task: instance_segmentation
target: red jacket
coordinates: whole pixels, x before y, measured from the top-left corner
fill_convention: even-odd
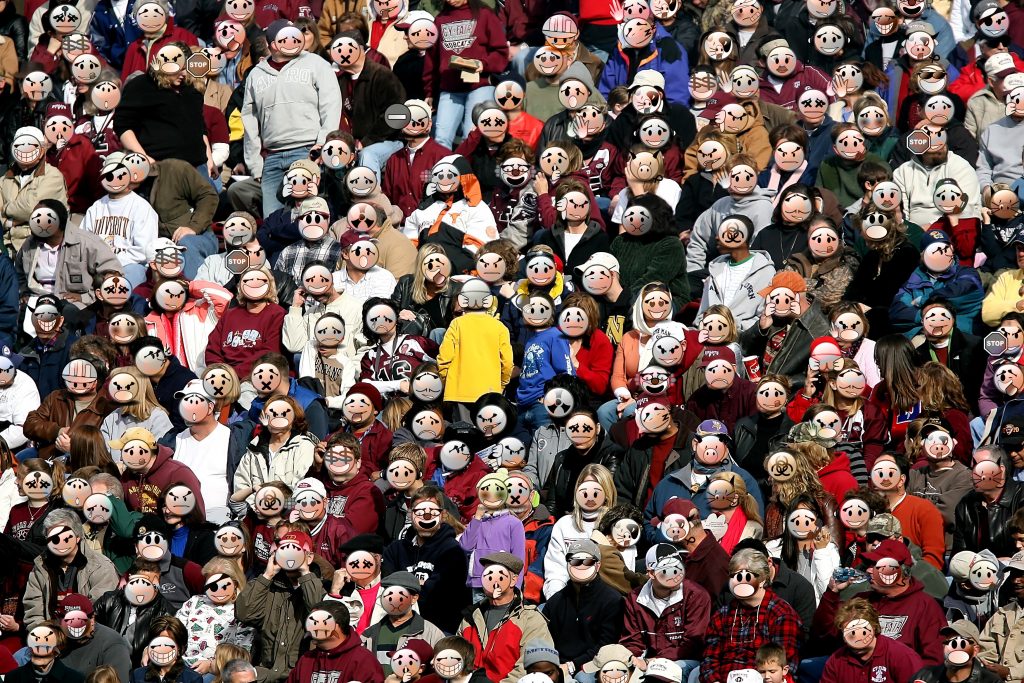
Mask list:
[[[358,534],[349,520],[345,518],[326,515],[320,526],[311,534],[314,552],[328,561],[333,568],[342,566],[346,553],[337,550],[343,545]]]
[[[142,37],[135,40],[128,46],[125,56],[122,72],[122,80],[127,80],[128,76],[135,72],[145,72],[148,68],[149,62],[165,44],[176,42],[183,42],[190,46],[199,46],[198,39],[188,30],[174,25],[172,17],[168,17],[164,34],[147,49],[146,39]]]
[[[70,212],[83,214],[103,194],[98,182],[102,162],[91,141],[81,134],[74,133],[62,150],[51,148],[47,154],[47,162],[60,170],[64,178],[68,196]]]
[[[375,655],[361,645],[360,638],[353,632],[343,642],[334,649],[326,651],[316,648],[301,655],[287,678],[287,683],[308,683],[312,681],[336,681],[340,682],[357,681],[364,683],[384,683],[384,673]]]
[[[576,375],[584,381],[595,397],[604,396],[608,391],[610,376],[614,359],[614,350],[610,340],[602,330],[597,329],[590,335],[589,344],[584,344],[577,353],[578,365],[576,369]],[[595,201],[591,206],[597,206]]]
[[[121,483],[123,487],[127,506],[134,511],[159,514],[157,502],[162,492],[175,482],[182,482],[191,488],[196,498],[196,510],[205,511],[205,504],[202,498],[200,481],[188,466],[173,460],[173,450],[159,444],[156,458],[148,473],[140,475],[127,468],[121,475]]]
[[[548,192],[537,196],[537,205],[541,225],[546,228],[551,229],[558,217],[558,213],[555,208],[555,199],[557,187],[567,178],[575,178],[588,186],[588,196],[591,208],[590,219],[597,222],[602,228],[606,228],[601,211],[593,192],[590,188],[590,179],[583,170],[579,170],[562,177],[558,181],[550,182]]]
[[[879,634],[873,653],[868,660],[864,661],[845,646],[836,651],[827,661],[819,683],[850,683],[860,681],[869,681],[873,683],[906,683],[914,679],[914,675],[922,668],[922,661],[916,652],[905,645]]]
[[[952,240],[954,248],[959,260],[960,265],[974,267],[974,257],[981,230],[981,220],[977,218],[960,218],[956,226],[952,225],[948,217],[944,215],[934,223],[927,230],[940,230],[948,235]],[[1024,63],[1020,67],[1024,71]]]
[[[538,612],[535,606],[524,604],[517,588],[515,598],[507,607],[506,615],[493,629],[489,629],[483,611],[488,602],[484,600],[465,614],[458,633],[473,645],[475,652],[475,666],[485,669],[489,681],[499,683],[507,679],[516,680],[523,675],[523,654],[528,644],[534,641],[550,641],[546,618]]]
[[[418,151],[410,164],[408,147],[404,147],[390,157],[386,163],[383,173],[381,188],[385,196],[393,198],[394,202],[402,211],[405,218],[418,208],[423,199],[425,186],[429,180],[432,168],[441,158],[453,154],[450,150],[429,138]]]
[[[703,659],[704,639],[711,613],[711,599],[706,590],[689,579],[683,579],[681,599],[665,608],[658,617],[652,609],[652,595],[651,582],[632,591],[625,599],[623,636],[620,643],[638,657],[656,657],[674,660],[699,660]]]
[[[461,519],[465,524],[473,517],[479,504],[477,496],[476,486],[482,476],[491,471],[478,456],[474,456],[466,468],[460,471],[452,473],[443,473],[440,466],[440,446],[435,446],[427,449],[428,457],[423,478],[425,482],[432,480],[437,485],[443,488],[445,493],[459,509]]]
[[[818,477],[824,489],[833,496],[836,501],[844,501],[846,492],[858,488],[858,483],[851,473],[849,457],[845,452],[835,452],[830,462],[817,472]]]
[[[986,86],[982,73],[973,58],[974,46],[972,45],[968,50],[972,57],[960,71],[958,78],[948,86],[948,91],[952,94],[958,95],[965,104],[971,96]],[[1024,72],[1024,61],[1012,51],[1010,53],[1017,71]]]
[[[393,434],[380,420],[374,420],[370,427],[360,436],[348,428],[344,430],[356,436],[361,445],[361,471],[369,479],[371,474],[376,471],[381,471],[387,468],[387,454],[392,445]]]
[[[889,597],[872,590],[862,593],[857,596],[867,599],[878,612],[883,634],[912,649],[921,656],[924,666],[938,665],[944,662],[943,639],[939,632],[947,623],[943,609],[937,601],[924,592],[924,584],[911,576],[909,588],[899,596]],[[834,618],[840,602],[838,593],[830,590],[824,593],[814,615],[812,633],[839,635],[834,625]]]
[[[760,97],[763,101],[789,109],[796,109],[795,103],[801,94],[808,90],[817,90],[823,93],[827,93],[831,82],[830,78],[814,67],[797,62],[793,75],[788,78],[782,86],[781,90],[777,92],[766,74],[760,78]]]
[[[533,515],[524,522],[525,540],[525,555],[524,559],[525,569],[522,589],[526,600],[533,603],[540,603],[543,599],[542,589],[544,581],[543,568],[543,563],[555,521],[544,506],[540,505],[534,511]]]
[[[329,515],[348,520],[358,533],[376,533],[381,519],[383,518],[385,506],[383,492],[367,478],[358,475],[352,480],[343,484],[337,484],[331,480],[324,468],[318,472],[310,474],[323,483],[327,491],[326,509]]]

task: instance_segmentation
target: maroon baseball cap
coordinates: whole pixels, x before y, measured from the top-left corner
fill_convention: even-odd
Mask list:
[[[77,593],[68,593],[60,599],[56,613],[57,618],[62,618],[67,614],[74,611],[81,611],[91,617],[94,612],[93,604],[88,597]]]
[[[702,369],[706,367],[716,360],[724,360],[736,366],[736,356],[734,351],[730,348],[726,346],[704,346],[701,364]]]
[[[867,562],[873,565],[883,558],[895,559],[901,564],[905,566],[912,566],[913,562],[911,555],[907,547],[902,541],[888,539],[881,542],[875,550],[861,553],[860,557]]]

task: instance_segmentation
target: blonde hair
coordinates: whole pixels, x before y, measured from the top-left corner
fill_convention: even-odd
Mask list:
[[[163,409],[156,397],[151,380],[134,366],[130,365],[119,368],[113,372],[128,374],[138,383],[140,390],[135,399],[130,403],[121,406],[121,413],[129,416],[141,422],[148,420],[156,408]]]
[[[251,655],[249,651],[231,643],[222,642],[216,646],[214,656],[212,672],[215,676],[214,683],[223,683],[221,673],[226,665],[231,661],[240,659],[251,663]]]
[[[424,470],[426,461],[426,453],[424,448],[415,442],[403,442],[392,447],[388,455],[388,464],[392,463],[398,460],[406,460],[412,463],[417,469],[418,473],[421,477]]]
[[[732,471],[727,471],[718,473],[711,477],[711,481],[724,481],[730,484],[733,488],[738,497],[738,503],[740,508],[749,520],[762,524],[763,522],[757,501],[748,490],[744,481],[740,475]]]
[[[617,492],[611,471],[602,464],[592,463],[585,465],[576,481],[574,492],[586,481],[592,480],[599,484],[605,496],[604,506],[600,509],[596,523],[600,523],[600,518],[610,508],[617,504]],[[574,526],[578,531],[584,531],[583,513],[574,497],[572,517]]]
[[[730,308],[723,304],[715,304],[708,307],[702,314],[701,319],[711,314],[722,316],[726,321],[729,326],[729,332],[725,339],[719,344],[724,345],[729,345],[737,342],[739,336],[738,327],[734,316]]]
[[[255,270],[260,272],[266,276],[268,280],[268,290],[266,295],[262,299],[258,300],[251,299],[243,293],[243,289],[239,285],[236,295],[236,299],[239,304],[244,306],[248,302],[255,302],[262,301],[278,304],[277,287],[275,279],[269,267],[265,265],[263,267],[247,269],[242,275],[243,276],[248,272]]]
[[[237,562],[230,558],[216,556],[211,559],[202,567],[202,571],[204,578],[219,573],[224,574],[231,578],[237,586],[236,595],[242,591],[246,585],[246,579]]]
[[[397,396],[388,400],[385,404],[379,416],[380,421],[390,430],[393,432],[400,428],[406,414],[413,407],[413,401],[409,398],[405,396]]]
[[[429,300],[427,284],[422,271],[422,265],[427,256],[435,254],[447,255],[443,247],[434,243],[428,243],[420,246],[416,255],[417,270],[412,280],[411,294],[413,302],[419,304],[423,304]]]
[[[796,496],[805,495],[817,500],[821,499],[825,493],[817,473],[817,468],[811,463],[804,443],[787,443],[769,452],[765,459],[766,463],[773,453],[783,451],[791,453],[796,464],[794,474],[791,478],[785,481],[770,480],[771,489],[780,505],[787,509]]]
[[[116,670],[113,666],[107,665],[102,665],[90,672],[86,679],[86,683],[122,683]]]
[[[822,396],[822,403],[832,406],[836,406],[836,399],[839,395],[838,390],[832,388],[832,383],[836,381],[842,372],[851,369],[855,369],[860,370],[858,363],[854,360],[850,358],[841,358],[840,370],[829,369],[826,374],[827,380]],[[861,409],[867,400],[862,396],[859,396],[855,400],[853,409],[849,411],[852,415]]]
[[[234,381],[226,395],[215,400],[215,404],[219,408],[225,405],[232,405],[239,400],[241,394],[240,389],[240,380],[234,368],[226,363],[214,363],[206,366],[202,374],[201,379],[205,379],[208,373],[215,369],[223,370],[233,377]]]

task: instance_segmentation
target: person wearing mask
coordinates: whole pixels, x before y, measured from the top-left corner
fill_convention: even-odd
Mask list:
[[[359,636],[352,631],[349,611],[342,602],[335,600],[324,600],[309,606],[304,629],[315,648],[303,653],[298,659],[286,679],[288,683],[303,683],[307,681],[321,680],[327,677],[338,680],[356,680],[366,683],[384,683],[383,669],[373,654],[362,646]]]
[[[954,530],[951,551],[952,555],[965,550],[977,552],[987,547],[999,557],[1011,556],[1017,548],[1009,532],[1009,523],[1015,512],[1024,506],[1024,484],[1010,477],[1013,467],[1005,450],[1000,446],[985,445],[975,450],[970,464],[974,490],[966,494],[957,505],[954,515]]]
[[[100,390],[107,377],[106,362],[90,356],[73,357],[61,372],[64,388],[55,390],[46,396],[39,407],[27,415],[23,428],[24,434],[34,442],[39,456],[47,459],[70,452],[70,433],[72,429],[85,425],[99,427],[106,416],[113,408],[106,392]]]
[[[47,143],[42,131],[38,127],[28,126],[16,129],[10,146],[11,156],[8,172],[0,179],[0,198],[4,202],[0,214],[6,244],[17,252],[31,234],[31,217],[40,202],[50,200],[64,207],[65,220],[60,223],[60,233],[67,222],[67,192],[63,176],[58,168],[47,163],[45,159]]]
[[[420,584],[415,575],[407,571],[396,571],[382,579],[379,601],[386,613],[380,620],[370,625],[361,635],[365,647],[376,656],[377,660],[387,673],[391,672],[390,658],[387,652],[405,647],[413,640],[420,640],[432,646],[445,637],[443,632],[413,609],[419,598]]]
[[[960,215],[963,219],[980,216],[981,188],[980,179],[982,171],[976,169],[962,157],[949,149],[944,135],[939,131],[933,130],[933,125],[925,122],[917,128],[929,136],[930,142],[928,150],[919,155],[915,155],[894,169],[892,179],[901,193],[903,216],[909,221],[921,226],[930,226],[944,216],[936,205],[934,197],[936,184],[947,178],[953,179],[967,198],[967,203]]]
[[[254,364],[250,380],[257,396],[252,399],[247,417],[254,423],[258,421],[265,404],[277,396],[290,396],[298,401],[304,410],[310,433],[320,439],[326,438],[328,431],[328,417],[323,398],[313,391],[299,384],[297,379],[289,377],[289,361],[279,353],[268,353],[258,358]]]
[[[275,552],[263,573],[247,585],[247,589],[240,593],[235,604],[235,615],[240,622],[263,633],[274,633],[274,638],[265,644],[255,662],[261,680],[278,683],[287,679],[291,668],[288,664],[297,660],[300,653],[300,644],[306,634],[305,625],[307,619],[320,605],[326,595],[321,581],[309,570],[314,557],[312,541],[307,533],[292,531],[282,536],[276,546]],[[334,622],[338,629],[349,626],[349,617],[346,609]]]
[[[5,679],[17,683],[82,683],[86,680],[83,675],[62,662],[58,659],[67,645],[67,639],[55,620],[38,623],[29,630],[26,640],[28,647],[28,662],[6,674]]]
[[[425,184],[420,180],[430,173],[436,163],[445,157],[451,155],[452,151],[436,142],[430,134],[432,122],[431,108],[424,100],[411,99],[404,102],[410,113],[410,121],[401,131],[404,142],[403,146],[388,158],[382,173],[381,188],[387,196],[395,198],[396,206],[402,210],[403,216],[408,217],[419,205],[423,200]]]
[[[174,396],[191,381],[197,379],[195,373],[183,365],[176,356],[168,352],[162,341],[154,336],[141,336],[128,345],[129,353],[137,369],[150,379],[157,400],[169,416],[175,433],[185,429],[185,422],[178,408],[178,400]]]
[[[217,524],[227,521],[230,517],[228,502],[231,485],[230,475],[236,469],[244,451],[235,453],[231,452],[232,430],[219,422],[214,410],[215,401],[202,381],[197,379],[189,382],[182,391],[175,394],[179,401],[179,412],[184,418],[187,428],[176,436],[173,459],[189,468],[203,483],[206,519]]]
[[[293,161],[309,157],[310,152],[323,146],[328,133],[335,129],[342,106],[340,90],[337,79],[329,64],[317,55],[303,50],[304,41],[298,28],[286,20],[276,20],[267,27],[266,36],[271,56],[256,65],[245,83],[241,117],[244,124],[245,163],[253,177],[261,182],[263,193],[262,207],[264,218],[284,206],[278,196],[285,171]],[[286,107],[276,106],[286,101],[291,105]]]
[[[870,669],[874,677],[885,676],[887,681],[903,681],[915,679],[914,673],[921,669],[921,659],[916,652],[900,642],[883,635],[878,613],[867,601],[861,598],[856,598],[840,606],[835,617],[835,628],[842,636],[844,645],[829,657],[820,680],[824,683],[838,683],[854,676],[860,676]]]
[[[302,268],[298,284],[283,321],[281,340],[284,348],[293,353],[300,353],[310,341],[314,341],[316,324],[324,313],[336,313],[344,322],[345,334],[339,349],[354,361],[358,358],[357,347],[362,344],[362,302],[349,292],[336,287],[332,274],[336,261],[311,261]]]
[[[388,298],[392,296],[397,285],[397,278],[388,270],[379,264],[379,249],[365,234],[354,230],[348,230],[342,234],[339,240],[341,255],[338,266],[333,275],[335,288],[364,302],[375,297]]]
[[[88,597],[77,593],[68,593],[60,599],[55,617],[60,621],[61,629],[67,639],[67,646],[61,653],[61,661],[70,668],[86,676],[99,666],[112,666],[126,681],[131,671],[131,653],[127,642],[117,632],[106,626],[96,622],[94,605]]]
[[[133,662],[140,661],[147,642],[149,625],[156,617],[174,614],[174,609],[159,590],[161,570],[157,562],[137,558],[125,574],[124,586],[107,591],[95,603],[95,619],[97,624],[105,626],[119,634],[129,645]]]
[[[770,255],[762,250],[751,251],[750,244],[754,230],[754,224],[747,216],[739,214],[729,214],[718,227],[715,238],[718,256],[707,264],[708,276],[704,281],[698,314],[698,319],[710,307],[716,305],[727,305],[741,331],[755,325],[760,316],[763,302],[756,293],[769,284],[776,271]]]
[[[35,338],[28,341],[19,349],[19,353],[24,359],[21,369],[35,384],[41,397],[45,397],[62,386],[61,373],[70,358],[70,349],[80,336],[78,331],[70,324],[65,324],[65,317],[61,312],[66,303],[52,294],[44,294],[37,298],[34,306],[26,304],[27,312]]]
[[[120,438],[107,444],[113,449],[121,451],[121,461],[124,466],[121,481],[125,496],[124,500],[130,509],[146,514],[158,512],[157,503],[163,492],[177,482],[185,484],[197,497],[197,506],[203,505],[200,481],[189,467],[173,459],[174,452],[166,446],[158,445],[152,433],[142,427],[132,427],[125,431]]]
[[[728,430],[727,434],[732,433],[738,420],[755,414],[757,386],[745,377],[737,377],[738,363],[735,352],[727,346],[708,345],[704,347],[701,359],[701,366],[704,370],[705,384],[692,393],[686,403],[686,409],[702,421],[721,421]]]
[[[951,683],[968,679],[982,683],[998,683],[1004,679],[991,667],[995,666],[981,659],[981,655],[984,650],[981,633],[974,623],[965,619],[959,619],[940,630],[940,634],[944,639],[944,650],[945,660],[943,664],[924,668],[911,678],[927,683]]]
[[[259,269],[249,269],[242,273],[235,298],[237,305],[226,309],[218,319],[209,337],[204,354],[205,364],[226,363],[232,366],[240,376],[245,377],[251,374],[255,360],[266,353],[280,352],[282,329],[286,311],[277,303],[277,294],[274,277],[265,266]]]

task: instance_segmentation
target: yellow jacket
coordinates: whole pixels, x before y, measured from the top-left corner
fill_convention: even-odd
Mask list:
[[[452,320],[442,341],[437,360],[440,375],[445,383],[444,401],[471,403],[484,394],[491,392],[501,392],[510,380],[513,367],[513,355],[508,328],[486,312],[469,312]]]
[[[1022,294],[1022,285],[1024,285],[1024,278],[1020,269],[1004,270],[998,277],[985,297],[982,304],[981,316],[984,323],[995,328],[1004,314],[1017,310],[1016,306],[1017,302],[1024,298]]]

